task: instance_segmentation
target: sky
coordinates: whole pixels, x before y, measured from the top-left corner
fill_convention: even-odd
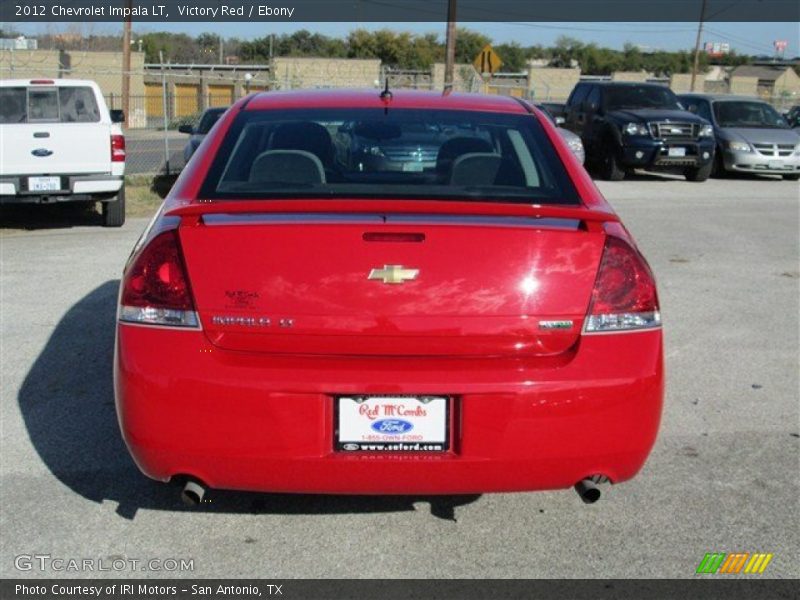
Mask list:
[[[667,23],[613,23],[609,22],[531,23],[492,22],[488,23],[462,23],[465,27],[484,33],[497,43],[516,42],[524,46],[537,44],[552,45],[559,36],[566,35],[607,47],[620,49],[628,42],[655,50],[673,50],[693,48],[698,24],[689,22]],[[220,34],[224,37],[257,38],[271,34],[289,33],[302,29],[333,36],[344,36],[350,31],[360,27],[371,30],[384,28],[415,33],[437,33],[444,37],[444,23],[368,23],[225,23],[134,23],[134,32],[168,31],[193,35],[208,31]],[[780,23],[707,22],[702,42],[728,42],[738,54],[770,55],[774,54],[773,41],[784,40],[788,42],[785,57],[800,56],[800,24],[796,22]],[[28,36],[77,27],[66,23],[42,23],[38,24],[13,24],[15,28]],[[82,25],[84,35],[119,32],[121,26],[108,23]]]

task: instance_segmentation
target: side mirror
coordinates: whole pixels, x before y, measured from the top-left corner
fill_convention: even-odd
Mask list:
[[[183,124],[178,127],[178,131],[181,133],[188,134],[190,135],[194,133],[194,128],[192,125],[184,124]]]
[[[123,111],[118,109],[114,109],[110,110],[111,123],[124,123],[126,119],[125,120],[125,115]]]

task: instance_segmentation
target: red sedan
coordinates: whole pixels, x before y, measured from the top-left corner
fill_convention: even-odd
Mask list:
[[[115,368],[116,403],[122,434],[138,467],[152,479],[185,481],[184,500],[198,502],[207,488],[347,494],[458,494],[576,487],[586,502],[598,499],[597,483],[626,481],[640,470],[655,442],[663,400],[662,331],[654,276],[632,239],[548,119],[527,103],[509,97],[370,90],[267,93],[248,96],[230,108],[211,131],[134,249],[124,271],[119,299]]]

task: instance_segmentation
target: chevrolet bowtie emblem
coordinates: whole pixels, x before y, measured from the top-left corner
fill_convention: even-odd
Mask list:
[[[369,274],[368,280],[380,280],[384,283],[389,284],[401,284],[406,281],[416,279],[419,273],[419,269],[413,269],[405,268],[401,265],[384,265],[383,269],[372,269]]]

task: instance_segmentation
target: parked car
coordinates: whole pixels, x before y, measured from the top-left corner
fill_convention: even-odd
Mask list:
[[[783,114],[789,126],[796,129],[796,128],[800,127],[800,105],[795,105]]]
[[[701,94],[685,94],[680,96],[681,101],[687,109],[711,121],[714,125],[717,144],[714,175],[721,176],[728,172],[740,172],[782,175],[786,180],[800,180],[800,135],[791,129],[785,119],[769,104],[760,100],[740,96]]]
[[[66,79],[0,80],[0,200],[1,204],[72,202],[101,202],[104,226],[119,227],[125,222],[125,191],[124,187],[125,141],[120,124],[125,120],[121,111],[109,111],[99,88],[94,81]]]
[[[565,122],[564,112],[565,112],[565,103],[547,102],[541,102],[536,105],[550,115],[551,115],[558,126],[562,126]]]
[[[576,165],[554,126],[534,108],[509,97],[409,91],[302,90],[252,95],[236,103],[213,128],[189,170],[184,170],[127,261],[121,282],[114,367],[116,403],[122,434],[139,468],[153,479],[183,481],[183,500],[197,504],[209,488],[354,494],[453,494],[567,488],[574,485],[586,502],[598,499],[598,482],[623,482],[638,473],[655,442],[663,400],[662,333],[655,279],[634,241],[584,170]],[[433,166],[403,170],[383,162],[366,164],[347,156],[343,124],[352,137],[352,151],[362,154],[362,140],[416,135],[421,129],[443,132]]]
[[[178,132],[191,135],[184,148],[183,153],[184,161],[188,162],[205,137],[211,129],[228,107],[213,107],[207,109],[203,112],[195,125],[186,124],[179,126]]]
[[[576,134],[563,127],[564,117],[555,117],[549,108],[542,104],[535,105],[543,112],[558,129],[558,131],[564,139],[581,164],[585,164],[585,152],[581,138]]]
[[[655,84],[608,82],[581,82],[574,89],[566,102],[564,127],[581,136],[586,153],[587,165],[603,179],[619,181],[635,169],[662,171],[679,171],[690,181],[706,181],[712,169],[714,148],[713,129],[709,122],[683,109],[674,93],[666,87]]]

